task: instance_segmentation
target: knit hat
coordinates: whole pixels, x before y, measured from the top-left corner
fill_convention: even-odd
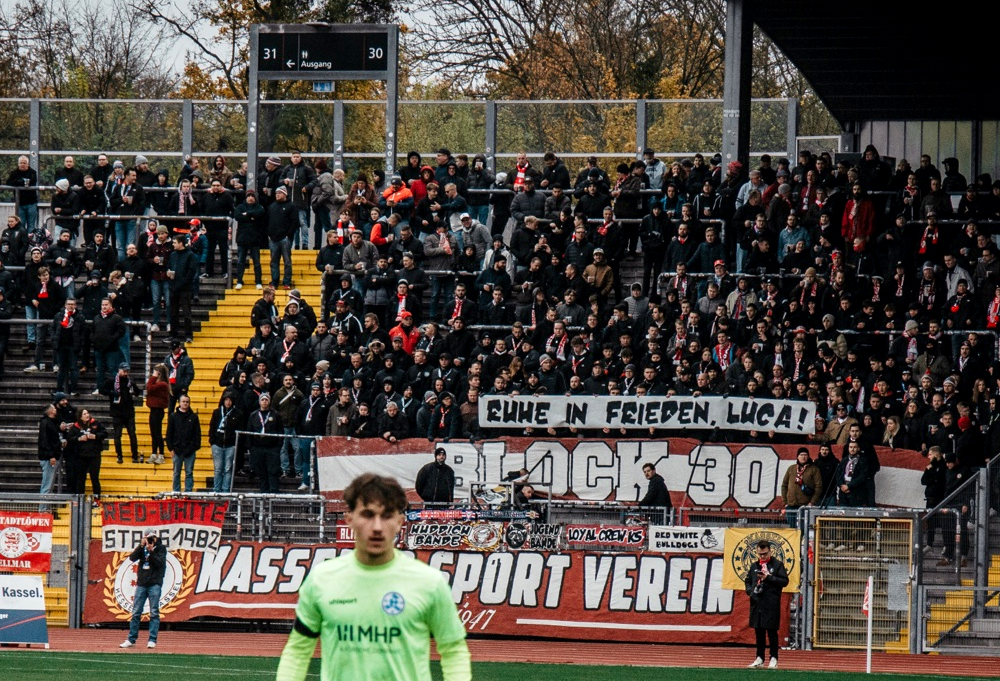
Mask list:
[[[281,164],[280,158],[276,156],[269,156],[267,159],[266,163],[277,165]]]
[[[62,191],[68,191],[69,187],[70,187],[70,183],[68,179],[63,178],[55,182],[56,188]]]
[[[281,186],[276,189],[275,193],[276,195],[280,194],[284,194],[287,195],[288,191],[286,187],[282,186]]]
[[[270,401],[271,397],[269,393],[267,392],[262,392],[258,399],[258,402],[260,402],[266,399],[266,400]]]
[[[140,154],[135,156],[135,166],[137,167],[144,164],[148,163],[148,159],[143,155]]]

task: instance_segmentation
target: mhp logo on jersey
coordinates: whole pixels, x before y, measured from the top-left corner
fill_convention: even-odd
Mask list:
[[[405,605],[405,599],[399,592],[389,592],[383,597],[381,605],[384,612],[389,615],[397,615],[403,612]]]

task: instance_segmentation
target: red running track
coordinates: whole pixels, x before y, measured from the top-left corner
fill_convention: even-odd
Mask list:
[[[479,639],[469,641],[473,660],[479,662],[519,662],[561,664],[602,665],[612,661],[630,660],[633,666],[664,667],[743,668],[752,660],[751,648],[644,644],[501,640]],[[155,653],[278,657],[287,636],[278,634],[215,633],[162,631]],[[967,656],[917,655],[874,653],[873,672],[982,677],[1000,677],[1000,665],[992,666],[986,658]],[[87,629],[51,629],[49,650],[65,652],[112,652],[131,655],[145,654],[146,632],[142,630],[136,648],[122,650],[117,647],[125,637],[125,630]],[[825,671],[865,671],[864,651],[823,651],[783,651],[780,657],[782,669]],[[248,635],[253,637],[252,647],[246,645]],[[30,650],[45,652],[40,646]]]

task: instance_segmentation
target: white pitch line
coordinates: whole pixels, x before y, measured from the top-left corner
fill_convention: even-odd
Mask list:
[[[592,629],[629,630],[691,632],[701,632],[718,633],[731,632],[731,626],[725,625],[716,626],[700,625],[655,625],[619,623],[586,622],[537,619],[524,619],[518,618],[515,623],[540,626]]]

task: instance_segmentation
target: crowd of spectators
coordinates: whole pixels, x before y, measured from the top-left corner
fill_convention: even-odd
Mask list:
[[[204,175],[192,158],[175,187],[140,161],[101,179],[109,200],[102,210],[121,211],[121,194],[137,196],[136,222],[112,233],[117,259],[98,229],[84,236],[84,256],[34,225],[22,190],[19,213],[2,237],[5,262],[28,262],[20,286],[40,318],[55,318],[56,309],[40,309],[35,280],[48,275],[69,293],[77,273],[117,291],[114,275],[156,281],[155,245],[172,235],[148,215],[198,216],[190,234],[176,233],[185,221],[174,222],[173,249],[203,254],[187,276],[196,296],[198,277],[214,275],[216,249],[225,273],[230,228],[239,252],[232,284],[240,289],[250,261],[261,296],[249,314],[251,330],[218,379],[240,414],[255,412],[266,392],[284,435],[337,435],[380,438],[479,439],[478,397],[488,394],[734,395],[813,401],[818,411],[814,442],[844,447],[855,440],[868,459],[877,445],[955,454],[967,468],[982,465],[1000,446],[995,329],[1000,321],[1000,263],[995,228],[1000,222],[1000,185],[984,175],[967,184],[955,159],[945,159],[943,176],[925,155],[914,170],[904,159],[892,169],[871,145],[854,164],[803,151],[795,162],[764,156],[756,168],[696,155],[667,165],[648,148],[641,159],[606,172],[594,156],[574,174],[556,154],[547,153],[538,167],[523,153],[506,172],[491,173],[485,156],[466,157],[442,148],[428,164],[414,151],[393,175],[358,173],[350,183],[344,172],[293,154],[288,165],[272,155],[260,166],[255,190],[246,190],[245,170],[232,174],[220,155]],[[290,248],[308,247],[311,238],[324,296],[313,306],[292,288]],[[285,476],[307,473],[308,440],[285,439],[279,460]],[[74,217],[101,165],[88,176],[56,178]],[[755,431],[711,434],[716,438],[785,443],[789,436]],[[143,296],[138,292],[125,300],[109,300],[126,319],[139,319]],[[270,279],[264,279],[259,253],[270,250]],[[618,433],[553,431],[555,435],[606,436]],[[12,185],[32,170],[18,167],[7,181]],[[245,468],[244,452],[236,452],[236,469]],[[126,242],[138,231],[134,255]],[[18,286],[9,274],[4,289]]]

